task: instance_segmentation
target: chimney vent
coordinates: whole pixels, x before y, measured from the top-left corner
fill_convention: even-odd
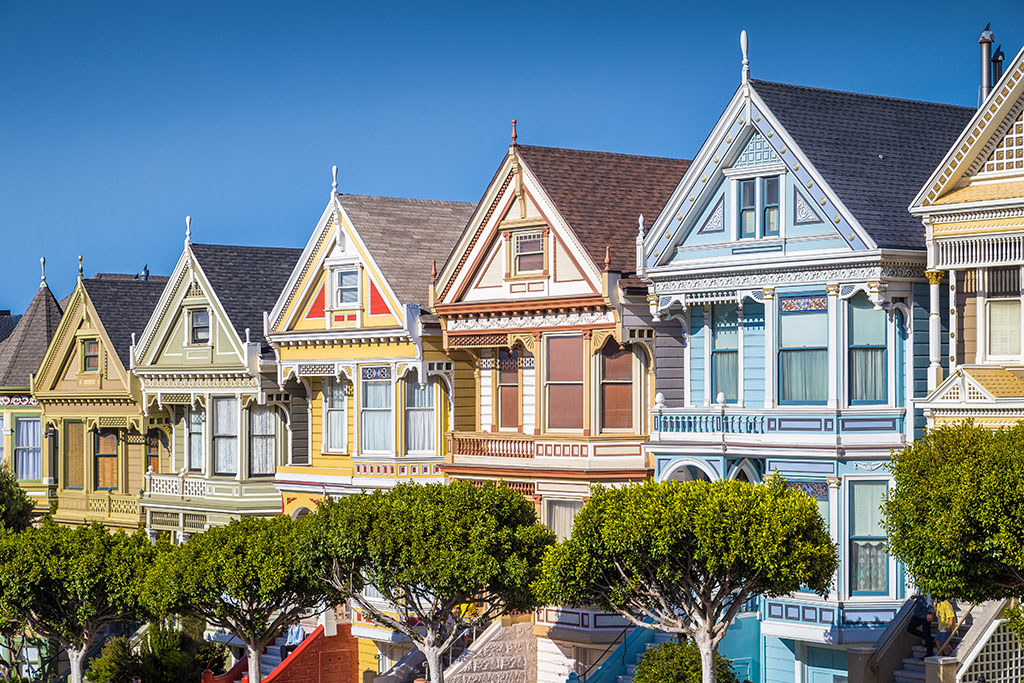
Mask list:
[[[990,29],[990,23],[988,23],[982,33],[979,42],[981,49],[981,83],[979,93],[979,107],[987,98],[991,91],[992,83],[992,44],[994,40],[993,32]]]
[[[996,47],[991,58],[992,66],[992,82],[993,88],[999,81],[1003,72],[1003,68],[1004,54],[1000,46]]]

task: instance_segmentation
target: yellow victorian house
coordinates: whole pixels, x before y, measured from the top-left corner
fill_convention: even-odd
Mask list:
[[[1024,52],[1020,51],[1003,74],[988,72],[983,53],[983,74],[995,77],[982,84],[982,104],[909,209],[925,223],[928,273],[931,290],[931,308],[929,318],[929,370],[926,397],[917,404],[923,408],[930,428],[968,418],[992,427],[1010,426],[1024,418],[1024,274]],[[983,52],[992,35],[988,31],[981,39]],[[946,360],[951,371],[943,377]]]
[[[275,475],[283,513],[297,518],[309,513],[320,499],[409,482],[443,482],[444,436],[451,422],[452,363],[442,350],[440,326],[428,309],[428,293],[434,261],[443,261],[472,213],[473,205],[455,202],[337,194],[336,184],[322,215],[267,321],[268,339],[276,355],[278,385],[293,396],[291,418],[293,446]],[[388,630],[375,627],[354,611],[352,633],[360,638],[360,671],[384,672],[407,650]]]
[[[61,318],[61,308],[47,285],[44,273],[37,292],[24,314],[17,320],[8,311],[0,312],[0,378],[0,462],[10,467],[22,487],[34,502],[36,514],[46,513],[55,493],[55,470],[54,447],[56,440],[51,437],[51,432],[42,429],[42,412],[38,402],[31,394],[31,377],[36,371]]]
[[[78,283],[66,302],[61,320],[33,379],[32,394],[42,407],[43,428],[55,436],[57,446],[56,489],[58,504],[55,519],[62,524],[78,524],[97,520],[112,528],[135,529],[141,524],[139,501],[146,464],[151,456],[159,456],[159,438],[151,445],[149,428],[160,421],[143,416],[138,381],[129,373],[129,355],[134,335],[142,331],[167,278],[150,276],[146,270],[138,275],[101,273],[84,279],[80,266]]]

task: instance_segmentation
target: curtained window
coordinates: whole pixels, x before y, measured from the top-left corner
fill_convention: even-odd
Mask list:
[[[64,489],[84,489],[85,456],[85,432],[84,423],[79,421],[64,422],[65,438],[65,470],[64,474],[65,480]]]
[[[147,453],[147,470],[156,473],[160,473],[160,463],[162,458],[166,458],[169,452],[167,436],[162,430],[154,428],[149,430],[146,441]]]
[[[727,403],[734,403],[738,400],[739,334],[738,307],[734,304],[712,304],[712,389],[711,400],[717,402],[719,393],[724,393]]]
[[[275,407],[268,405],[254,405],[249,412],[249,442],[250,476],[257,476],[273,475],[276,470],[277,418]]]
[[[19,480],[34,481],[41,479],[41,425],[40,418],[32,418],[14,417],[14,473]]]
[[[583,505],[582,501],[558,500],[546,500],[546,523],[549,529],[556,534],[557,540],[561,541],[570,536],[575,515],[579,512]]]
[[[205,412],[203,408],[189,407],[188,412],[188,469],[191,471],[202,471],[204,466],[204,422]]]
[[[756,237],[756,179],[740,180],[738,184],[739,196],[740,238],[751,238]]]
[[[346,448],[347,414],[346,388],[343,380],[336,378],[325,380],[324,394],[326,413],[326,436],[327,450],[333,452],[344,452]]]
[[[887,489],[887,484],[883,482],[856,482],[850,484],[850,545],[850,582],[852,594],[886,594],[888,590],[888,556],[886,550],[886,536],[881,524],[882,518],[881,506]]]
[[[584,369],[583,338],[579,336],[554,336],[546,338],[546,405],[548,420],[548,429],[583,429],[583,383]]]
[[[117,461],[119,437],[118,430],[114,429],[99,429],[94,435],[95,490],[116,490],[118,486],[117,477]]]
[[[423,386],[419,385],[418,374],[414,369],[408,375],[406,379],[406,409],[405,413],[406,427],[406,448],[409,453],[434,453],[436,449],[435,433],[434,384],[429,381]]]
[[[886,313],[882,310],[876,310],[863,291],[849,300],[849,367],[850,401],[855,404],[874,403],[885,403],[887,399],[887,390]]]
[[[631,349],[620,349],[617,343],[611,341],[602,349],[601,358],[601,427],[606,430],[632,430],[633,424],[633,354]]]
[[[517,351],[510,351],[502,349],[498,354],[498,369],[497,373],[498,395],[498,424],[500,429],[506,429],[517,430],[520,426],[520,418],[519,355]]]
[[[993,356],[1016,356],[1020,354],[1021,346],[1021,303],[1019,299],[1012,300],[996,300],[988,302],[989,328],[988,353]]]
[[[361,443],[363,452],[387,452],[393,449],[392,387],[390,381],[364,381],[362,383],[361,428]]]
[[[217,397],[212,399],[212,434],[214,465],[214,474],[227,476],[237,475],[238,471],[238,401],[232,397]]]
[[[827,339],[827,318],[825,296],[788,297],[780,300],[779,333],[779,400],[783,403],[823,403],[827,402],[828,382]]]

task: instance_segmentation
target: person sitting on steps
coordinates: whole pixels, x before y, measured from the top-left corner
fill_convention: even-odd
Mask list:
[[[910,634],[923,639],[926,650],[926,658],[934,655],[934,640],[931,628],[933,617],[931,603],[927,596],[918,591],[911,597],[914,601],[912,615],[906,630]]]
[[[305,638],[305,631],[297,621],[288,629],[286,637],[286,643],[281,646],[281,661],[287,658],[289,654],[297,648]]]

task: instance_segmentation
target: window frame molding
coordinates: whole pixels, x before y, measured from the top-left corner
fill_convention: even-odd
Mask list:
[[[186,346],[197,348],[213,346],[214,332],[214,318],[210,306],[204,303],[204,305],[200,305],[190,306],[186,308],[187,324],[187,331]],[[207,334],[207,339],[204,341],[195,341],[195,315],[203,311],[207,317],[207,322],[206,326]]]
[[[427,375],[425,379],[425,386],[431,401],[429,408],[425,407],[409,407],[410,390],[413,384],[419,386],[419,373],[416,372],[417,381],[411,382],[411,374],[407,372],[402,378],[403,382],[403,406],[402,410],[403,438],[403,444],[406,455],[422,457],[437,455],[439,442],[438,435],[438,384],[434,377]],[[412,450],[409,446],[409,421],[408,416],[410,410],[430,413],[433,430],[432,435],[432,445],[430,449],[424,450]]]
[[[282,449],[281,432],[279,428],[283,423],[277,404],[269,402],[265,404],[251,403],[242,410],[246,414],[245,445],[245,465],[247,478],[263,478],[276,476],[276,471],[282,464]],[[270,439],[273,443],[273,471],[268,473],[253,473],[253,440],[255,438]],[[261,408],[269,410],[272,418],[273,433],[256,435],[253,431],[253,423],[254,411]]]
[[[829,366],[830,351],[828,346],[829,338],[829,326],[833,324],[829,313],[828,302],[828,294],[817,290],[800,293],[796,292],[776,293],[774,306],[776,315],[775,324],[775,369],[774,373],[775,385],[775,398],[777,406],[825,406],[829,404]],[[825,367],[822,375],[825,379],[825,399],[818,401],[805,401],[783,400],[782,395],[783,387],[781,363],[782,354],[786,351],[802,351],[825,351]],[[782,335],[783,319],[787,316],[811,315],[809,314],[820,314],[824,316],[824,326],[825,342],[824,346],[783,348],[782,343]],[[826,309],[811,311],[792,311],[786,312],[781,310],[783,299],[792,298],[811,297],[809,296],[826,298]]]
[[[734,242],[750,243],[756,241],[765,241],[786,240],[787,234],[785,217],[788,206],[785,189],[787,185],[788,170],[783,162],[724,169],[722,174],[729,180],[726,194],[732,201],[728,202],[733,228],[729,234]],[[779,196],[777,205],[779,213],[779,229],[777,234],[764,234],[764,220],[765,210],[764,197],[765,181],[771,178],[779,178]],[[755,195],[754,203],[755,229],[753,236],[743,236],[741,221],[741,198],[740,182],[753,179]]]
[[[97,428],[92,431],[92,444],[91,461],[93,473],[92,491],[107,491],[113,493],[119,491],[120,477],[120,456],[123,440],[119,428]],[[114,474],[115,482],[113,486],[99,486],[100,460],[101,458],[114,460]],[[105,431],[112,433],[115,440],[114,453],[99,453],[100,433]]]
[[[209,417],[208,427],[203,430],[209,434],[204,434],[204,447],[209,446],[208,460],[210,476],[227,479],[232,478],[237,479],[241,477],[245,460],[242,453],[243,439],[243,427],[242,414],[246,409],[242,406],[244,399],[232,394],[209,395],[206,413]],[[218,401],[228,400],[234,402],[234,435],[222,434],[218,435],[215,430],[216,419],[215,410]],[[235,472],[220,472],[217,468],[217,462],[216,443],[218,438],[223,440],[234,439],[235,443],[234,464]]]
[[[321,408],[322,412],[321,421],[321,447],[320,451],[322,455],[346,455],[349,451],[349,402],[350,395],[347,388],[353,385],[338,376],[325,377],[321,384]],[[344,416],[342,423],[341,449],[331,449],[330,444],[330,434],[329,413],[338,410],[342,411]],[[325,384],[329,384],[331,392],[336,382],[342,386],[343,403],[340,408],[333,407],[333,400]]]
[[[358,387],[357,406],[358,425],[356,437],[359,455],[382,456],[396,456],[396,401],[397,403],[396,388],[397,374],[393,365],[370,364],[358,367]],[[364,448],[363,417],[366,410],[376,411],[381,413],[388,411],[390,418],[389,448],[384,450],[368,450]],[[389,407],[385,408],[366,408],[364,388],[365,384],[388,384]],[[363,379],[363,370],[374,367],[387,367],[389,372],[389,379]]]
[[[893,482],[890,478],[879,477],[876,473],[866,473],[861,475],[846,475],[842,477],[842,488],[844,494],[841,499],[843,508],[841,514],[843,521],[842,534],[844,542],[841,552],[841,562],[843,589],[841,593],[844,599],[868,602],[894,596],[898,587],[894,584],[899,580],[895,557],[886,549],[886,588],[885,592],[865,591],[854,591],[852,577],[852,548],[855,540],[872,540],[879,538],[885,543],[886,537],[856,537],[852,534],[853,495],[854,487],[858,484],[885,484],[887,493],[891,490]],[[834,523],[831,519],[829,525]]]
[[[82,373],[95,374],[99,374],[102,369],[102,346],[98,337],[93,337],[85,337],[80,340],[81,348],[81,359],[80,370]],[[86,350],[88,344],[96,343],[96,350],[95,354],[89,354]],[[96,361],[96,368],[88,368],[88,358],[95,357]]]
[[[208,408],[203,404],[197,409],[193,404],[186,407],[184,420],[185,432],[185,451],[184,466],[186,472],[207,476],[207,464],[208,449],[206,436],[208,429]],[[199,455],[199,468],[192,467],[193,455],[193,437],[197,434],[193,431],[192,418],[194,412],[200,415],[199,422],[201,429],[198,434],[202,448]]]
[[[845,299],[840,299],[840,312],[845,330],[843,369],[845,388],[845,406],[850,407],[868,407],[891,406],[895,399],[895,386],[890,386],[898,370],[895,366],[896,322],[890,311],[883,309],[879,312],[884,316],[885,345],[852,345],[854,329],[852,322],[853,309],[852,300],[862,294],[867,298],[867,293],[862,290],[858,290]],[[852,378],[853,366],[851,360],[853,351],[859,349],[878,349],[883,348],[885,353],[882,365],[883,374],[882,381],[886,395],[883,400],[868,401],[864,400],[853,400],[852,395],[853,382]]]
[[[596,413],[593,422],[597,427],[596,433],[610,435],[630,435],[638,433],[638,426],[644,423],[642,417],[638,417],[638,407],[643,401],[643,369],[638,350],[635,344],[626,343],[624,351],[630,355],[630,379],[627,383],[631,386],[630,426],[626,428],[607,428],[604,423],[604,401],[603,388],[605,384],[603,351],[608,344],[615,343],[615,339],[610,337],[600,349],[593,349],[593,356],[596,360],[594,371],[594,384],[596,391],[594,398]],[[627,384],[626,380],[609,380],[609,384],[619,385]]]
[[[498,433],[522,433],[524,429],[524,415],[523,400],[524,388],[522,360],[523,356],[521,350],[517,347],[512,349],[498,348],[494,358],[493,379],[492,383],[493,391],[493,399],[494,431]],[[516,369],[516,385],[517,423],[516,427],[503,427],[501,423],[501,390],[502,386],[509,387],[513,385],[501,383],[501,369],[500,365],[502,353],[506,353],[515,357]]]
[[[543,363],[541,381],[542,395],[539,400],[543,401],[542,420],[543,427],[542,432],[546,434],[573,435],[584,435],[587,430],[587,376],[590,368],[588,348],[588,339],[583,331],[574,330],[570,331],[543,334],[541,341],[542,347],[542,359]],[[581,343],[581,378],[579,382],[557,381],[549,381],[549,340],[557,337],[578,338]],[[582,409],[580,415],[580,427],[566,428],[551,428],[550,423],[549,387],[553,384],[567,386],[574,386],[578,384],[581,388],[582,400]]]
[[[325,310],[332,311],[349,311],[361,309],[365,294],[363,284],[363,264],[360,259],[350,256],[340,258],[328,259],[325,263],[327,278],[326,284],[330,295],[325,297]],[[356,300],[352,302],[343,302],[339,301],[341,273],[354,271],[356,275]]]

